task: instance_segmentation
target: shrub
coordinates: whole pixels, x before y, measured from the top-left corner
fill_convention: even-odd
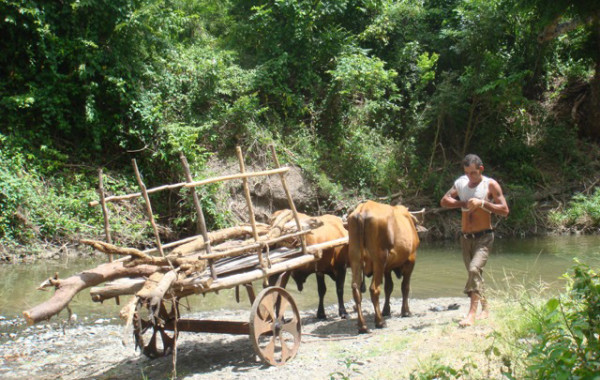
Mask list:
[[[566,292],[559,297],[550,299],[541,310],[540,317],[532,332],[535,338],[529,354],[527,369],[531,378],[557,379],[578,378],[596,378],[600,372],[600,275],[586,265],[577,261],[571,273],[564,276],[568,282]]]
[[[556,210],[550,213],[549,218],[550,223],[556,227],[571,228],[579,230],[588,230],[600,227],[600,188],[596,188],[594,194],[587,196],[583,194],[579,194],[575,195],[567,208],[563,210]]]
[[[70,167],[66,170],[65,157],[58,155],[51,157],[52,153],[40,152],[25,154],[15,139],[0,134],[0,245],[30,244],[42,240],[58,243],[74,240],[81,236],[95,237],[103,233],[102,211],[88,206],[89,201],[97,199],[97,173],[90,173],[88,169],[74,170]],[[115,240],[140,241],[150,233],[142,212],[134,211],[135,206],[112,204],[109,207],[111,214],[111,225]],[[105,189],[109,194],[128,192],[126,182],[116,179],[111,175],[105,175]]]

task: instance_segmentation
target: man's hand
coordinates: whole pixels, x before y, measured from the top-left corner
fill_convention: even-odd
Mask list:
[[[471,213],[475,211],[476,209],[481,208],[484,202],[485,201],[477,198],[472,198],[467,201],[467,208],[469,213]]]

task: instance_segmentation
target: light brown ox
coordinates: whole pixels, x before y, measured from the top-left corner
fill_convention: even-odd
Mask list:
[[[339,316],[345,319],[349,317],[344,305],[343,296],[344,285],[348,263],[348,245],[344,244],[323,250],[321,259],[315,262],[304,265],[295,269],[291,272],[291,276],[295,281],[299,291],[303,291],[303,285],[309,275],[315,273],[317,281],[319,300],[319,304],[317,312],[317,318],[322,319],[326,318],[324,307],[324,297],[326,293],[325,275],[329,276],[336,282],[336,290],[338,301],[338,308]],[[328,214],[316,217],[311,217],[305,214],[298,213],[300,220],[312,218],[323,223],[320,227],[313,229],[310,233],[306,234],[306,242],[307,246],[334,240],[348,236],[348,233],[343,224],[342,219],[336,216]],[[272,220],[285,210],[280,210],[275,212],[271,218]],[[289,277],[284,277],[281,285],[285,287]],[[295,240],[294,246],[299,246],[299,241]],[[274,279],[270,279],[272,284]]]
[[[373,276],[370,288],[371,297],[375,311],[375,326],[380,329],[386,325],[382,317],[390,315],[390,298],[393,288],[391,271],[395,272],[398,278],[402,277],[402,294],[403,298],[401,314],[403,317],[410,316],[408,301],[410,286],[410,278],[416,261],[416,251],[420,242],[413,219],[406,207],[385,205],[371,201],[367,201],[356,208],[348,218],[349,246],[349,258],[352,271],[352,290],[358,314],[358,322],[359,334],[368,332],[361,307],[361,294],[360,290],[364,274]],[[382,314],[379,304],[380,287],[385,274],[385,302]]]

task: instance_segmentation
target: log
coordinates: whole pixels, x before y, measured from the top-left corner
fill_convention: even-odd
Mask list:
[[[273,263],[272,267],[265,269],[253,269],[258,263],[255,261],[251,266],[232,268],[229,270],[234,271],[249,269],[241,273],[221,277],[209,284],[211,286],[206,286],[206,278],[202,276],[192,277],[177,281],[174,285],[177,290],[177,296],[183,296],[195,293],[204,293],[234,287],[234,286],[247,283],[289,270],[295,269],[300,266],[318,259],[322,251],[329,248],[340,245],[348,244],[348,238],[345,237],[322,243],[307,246],[307,254],[302,254],[302,248],[289,249],[287,248],[281,248],[286,256],[300,254],[300,256],[289,258],[282,262]],[[223,269],[217,264],[216,268],[218,273]],[[273,255],[275,251],[271,253]]]
[[[84,244],[89,245],[95,249],[99,251],[110,255],[114,254],[121,255],[129,255],[136,258],[144,259],[150,261],[154,258],[153,257],[137,249],[133,248],[125,248],[116,246],[112,244],[101,241],[95,240],[85,239],[81,239],[80,242]]]
[[[193,270],[202,271],[206,265],[206,262],[200,261],[198,259],[198,255],[186,257],[179,257],[178,255],[172,254],[165,257],[159,257],[147,255],[143,252],[133,248],[123,248],[110,244],[101,241],[82,239],[81,243],[89,245],[102,252],[109,254],[129,255],[135,258],[124,262],[124,267],[133,267],[146,264],[162,267],[160,266],[178,266],[185,270],[189,271]]]
[[[98,285],[105,282],[114,280],[118,278],[131,277],[140,277],[149,276],[153,273],[160,271],[168,271],[169,268],[165,268],[151,265],[141,265],[133,267],[126,267],[122,261],[116,261],[108,263],[102,264],[93,269],[83,271],[65,279],[58,279],[56,278],[48,280],[49,284],[55,286],[56,290],[53,296],[48,300],[22,313],[29,325],[48,319],[57,314],[66,307],[75,295],[80,291],[86,288]]]
[[[248,236],[252,236],[253,232],[251,226],[238,226],[215,231],[208,233],[208,238],[214,248],[215,243],[223,242],[230,239],[247,237]],[[203,250],[205,245],[203,237],[201,236],[192,241],[175,248],[171,253],[181,256],[185,256],[195,252]],[[261,224],[257,224],[257,230],[260,236],[268,233],[269,229],[267,225]]]
[[[158,272],[153,274],[146,282],[144,286],[136,295],[137,297],[148,300],[154,301],[152,303],[157,300],[160,302],[173,283],[177,280],[178,269],[174,269],[165,274],[163,274]],[[150,286],[146,286],[147,283]]]
[[[93,302],[102,302],[105,300],[123,295],[132,295],[138,292],[143,286],[145,282],[145,278],[137,278],[133,279],[129,278],[123,278],[106,284],[100,287],[94,287],[90,289],[90,295]]]

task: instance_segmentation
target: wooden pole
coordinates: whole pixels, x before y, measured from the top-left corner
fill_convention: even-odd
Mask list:
[[[99,181],[99,190],[100,202],[102,209],[104,221],[104,227],[106,239],[107,243],[111,244],[112,242],[110,231],[109,222],[109,218],[108,211],[106,203],[103,182],[103,173],[102,169],[98,169]],[[109,253],[109,261],[112,262],[113,260],[113,255]]]
[[[247,178],[283,173],[287,172],[290,169],[285,167],[278,169],[255,172],[250,172],[241,174],[225,175],[227,176],[216,177],[190,183],[186,182],[160,186],[155,188],[147,189],[148,194],[165,190],[177,189],[183,187],[195,187],[228,180]],[[118,201],[132,199],[143,196],[141,192],[117,196],[106,197],[105,202]],[[93,201],[88,204],[93,207],[99,205],[99,201]]]
[[[208,237],[205,220],[202,208],[195,187],[191,187],[190,190],[192,194],[195,208],[198,215],[200,231],[204,240],[205,248],[207,255],[211,255],[211,243]],[[180,159],[182,163],[184,170],[187,182],[189,183],[193,182],[188,162],[183,152],[180,152]],[[214,267],[214,263],[212,259],[209,259],[208,262],[212,278],[216,280],[217,276]]]
[[[257,242],[259,241],[259,237],[256,228],[255,216],[250,195],[247,178],[243,176],[243,185],[244,193],[249,213],[250,223],[252,227],[254,240]],[[239,162],[241,175],[245,173],[245,166],[241,149],[238,145],[236,151]],[[262,252],[262,248],[257,250],[259,262],[262,269],[266,268],[263,258]]]
[[[141,190],[142,195],[145,201],[146,209],[148,217],[152,226],[157,245],[158,250],[163,258],[164,257],[164,253],[160,239],[157,226],[155,222],[150,201],[146,188],[141,178],[137,164],[135,159],[132,159],[132,162],[138,184]]]
[[[109,219],[109,215],[108,210],[105,199],[105,195],[103,183],[103,171],[101,168],[98,170],[99,182],[99,189],[100,201],[102,209],[103,214],[105,234],[107,243],[112,244],[112,240],[110,230]],[[118,296],[115,299],[116,304],[120,306],[120,300]],[[109,262],[113,262],[113,254],[109,254]]]
[[[285,179],[284,173],[280,173],[279,176],[289,204],[289,206],[292,211],[297,225],[298,231],[302,231],[302,226],[294,203]],[[278,169],[281,168],[278,158],[276,154],[275,148],[273,144],[271,144],[270,147],[274,163]],[[301,239],[301,244],[303,253],[305,254],[307,253],[306,248],[306,240],[303,234],[300,239]]]

